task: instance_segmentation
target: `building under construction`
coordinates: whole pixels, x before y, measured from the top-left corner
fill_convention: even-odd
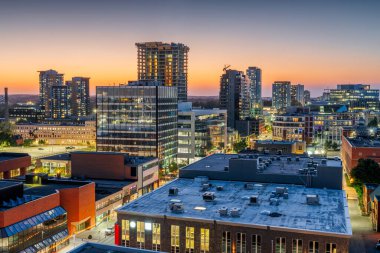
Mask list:
[[[178,90],[178,101],[187,101],[187,95],[188,65],[187,67],[188,59],[188,55],[189,47],[180,43],[176,43],[148,42],[143,43],[136,43],[138,50],[138,79],[143,81],[152,80],[161,82],[164,86],[176,86]]]

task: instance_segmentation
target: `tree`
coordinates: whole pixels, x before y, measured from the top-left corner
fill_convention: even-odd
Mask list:
[[[14,142],[13,137],[13,128],[11,124],[7,122],[1,122],[0,125],[0,145],[7,146],[11,145]]]
[[[351,172],[351,176],[354,180],[354,184],[358,185],[362,185],[364,183],[380,183],[380,168],[379,164],[375,161],[371,159],[359,159],[358,164]]]
[[[334,150],[338,150],[339,146],[336,142],[333,142],[331,146],[332,149]]]
[[[378,127],[378,121],[377,117],[375,117],[368,123],[368,127]]]
[[[332,142],[328,140],[326,140],[324,144],[324,147],[325,151],[329,150],[332,146]]]
[[[245,139],[241,139],[240,141],[233,144],[233,147],[235,151],[236,152],[238,153],[243,150],[247,147],[247,143]]]

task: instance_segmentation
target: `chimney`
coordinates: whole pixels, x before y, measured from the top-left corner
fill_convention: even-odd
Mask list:
[[[6,122],[10,121],[9,120],[9,108],[8,93],[8,89],[6,86],[4,89],[5,108],[4,117]]]

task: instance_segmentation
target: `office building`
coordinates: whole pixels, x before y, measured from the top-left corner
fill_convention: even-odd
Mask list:
[[[70,97],[71,95],[69,87],[64,85],[58,86],[59,85],[55,85],[50,87],[51,94],[50,99],[51,100],[50,107],[50,115],[52,119],[65,119],[70,117],[71,115],[71,105],[70,101],[71,99]]]
[[[357,84],[343,84],[339,85],[338,84],[336,89],[329,89],[329,102],[331,103],[344,104],[348,105],[351,111],[368,109],[373,110],[379,110],[379,89],[371,89],[371,85]]]
[[[291,85],[291,104],[294,106],[304,106],[305,104],[305,98],[304,89],[304,85],[298,84],[296,85]]]
[[[31,158],[28,154],[22,153],[13,153],[1,152],[0,155],[0,180],[3,179],[10,179],[21,175],[25,175],[29,166],[31,166]]]
[[[350,174],[351,172],[358,164],[359,159],[371,159],[379,163],[380,163],[380,139],[372,137],[368,137],[362,136],[350,138],[351,137],[342,136],[342,140],[341,155],[343,167],[344,171]]]
[[[309,90],[304,90],[304,103],[307,104],[311,102],[311,94]]]
[[[70,98],[71,116],[78,118],[79,117],[87,116],[91,114],[90,107],[89,81],[91,79],[87,77],[73,77],[71,81],[66,81],[66,86],[68,86],[70,91]]]
[[[247,75],[240,71],[227,69],[220,79],[220,96],[219,94],[220,109],[224,109],[227,110],[227,123],[228,127],[235,128],[237,120],[244,120],[251,116],[251,94],[250,81]]]
[[[161,83],[165,86],[172,86],[177,87],[178,97],[178,101],[187,101],[188,64],[188,55],[189,47],[183,44],[179,43],[146,42],[144,43],[136,43],[138,54],[138,80],[145,81],[157,81]]]
[[[288,107],[291,106],[291,83],[288,81],[277,81],[273,83],[272,88],[272,107],[273,107],[278,110],[284,110]]]
[[[262,115],[262,105],[263,107],[262,100],[262,72],[260,68],[256,67],[249,67],[246,71],[246,75],[247,75],[250,81],[251,104],[251,116],[255,117],[258,116]]]
[[[255,118],[247,118],[244,120],[237,120],[235,123],[235,127],[236,129],[239,133],[240,137],[244,138],[252,135],[257,136],[258,136],[264,131],[265,127],[265,123],[263,118],[259,117]]]
[[[191,102],[179,103],[178,118],[178,162],[190,163],[213,152],[224,150],[227,146],[227,111],[218,109],[193,109]]]
[[[117,244],[122,246],[158,250],[169,252],[213,252],[217,253],[250,252],[349,252],[349,240],[352,234],[346,195],[342,188],[342,170],[340,160],[330,159],[311,159],[307,157],[237,155],[215,154],[192,164],[180,170],[180,177],[160,188],[128,204],[117,210],[118,218],[114,230],[119,232],[115,237]]]
[[[14,133],[21,136],[24,140],[28,139],[37,142],[41,141],[47,144],[52,145],[89,145],[87,146],[95,145],[96,135],[96,121],[86,121],[84,122],[77,122],[70,124],[59,123],[53,122],[56,124],[31,124],[19,123],[14,126]]]
[[[177,100],[177,87],[163,86],[156,82],[147,82],[140,81],[136,82],[131,82],[127,85],[111,86],[98,86],[96,91],[97,107],[97,151],[118,151],[130,153],[130,155],[159,157],[160,162],[167,163],[174,161],[177,157],[178,136],[177,119],[178,115]]]
[[[39,107],[34,105],[35,104],[25,104],[17,103],[13,108],[9,109],[9,117],[17,123],[36,123],[41,121],[45,118],[45,114]]]
[[[52,116],[51,111],[51,88],[54,86],[62,86],[64,81],[64,74],[61,74],[54,70],[50,69],[51,70],[43,71],[39,71],[39,105],[41,110],[44,111],[45,115],[46,118],[50,118]]]

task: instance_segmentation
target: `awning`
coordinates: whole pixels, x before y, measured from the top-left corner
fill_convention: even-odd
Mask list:
[[[46,248],[50,247],[52,245],[61,241],[67,237],[68,237],[68,230],[66,229],[52,236],[45,239],[40,242],[21,251],[20,253],[34,253],[39,252]]]

